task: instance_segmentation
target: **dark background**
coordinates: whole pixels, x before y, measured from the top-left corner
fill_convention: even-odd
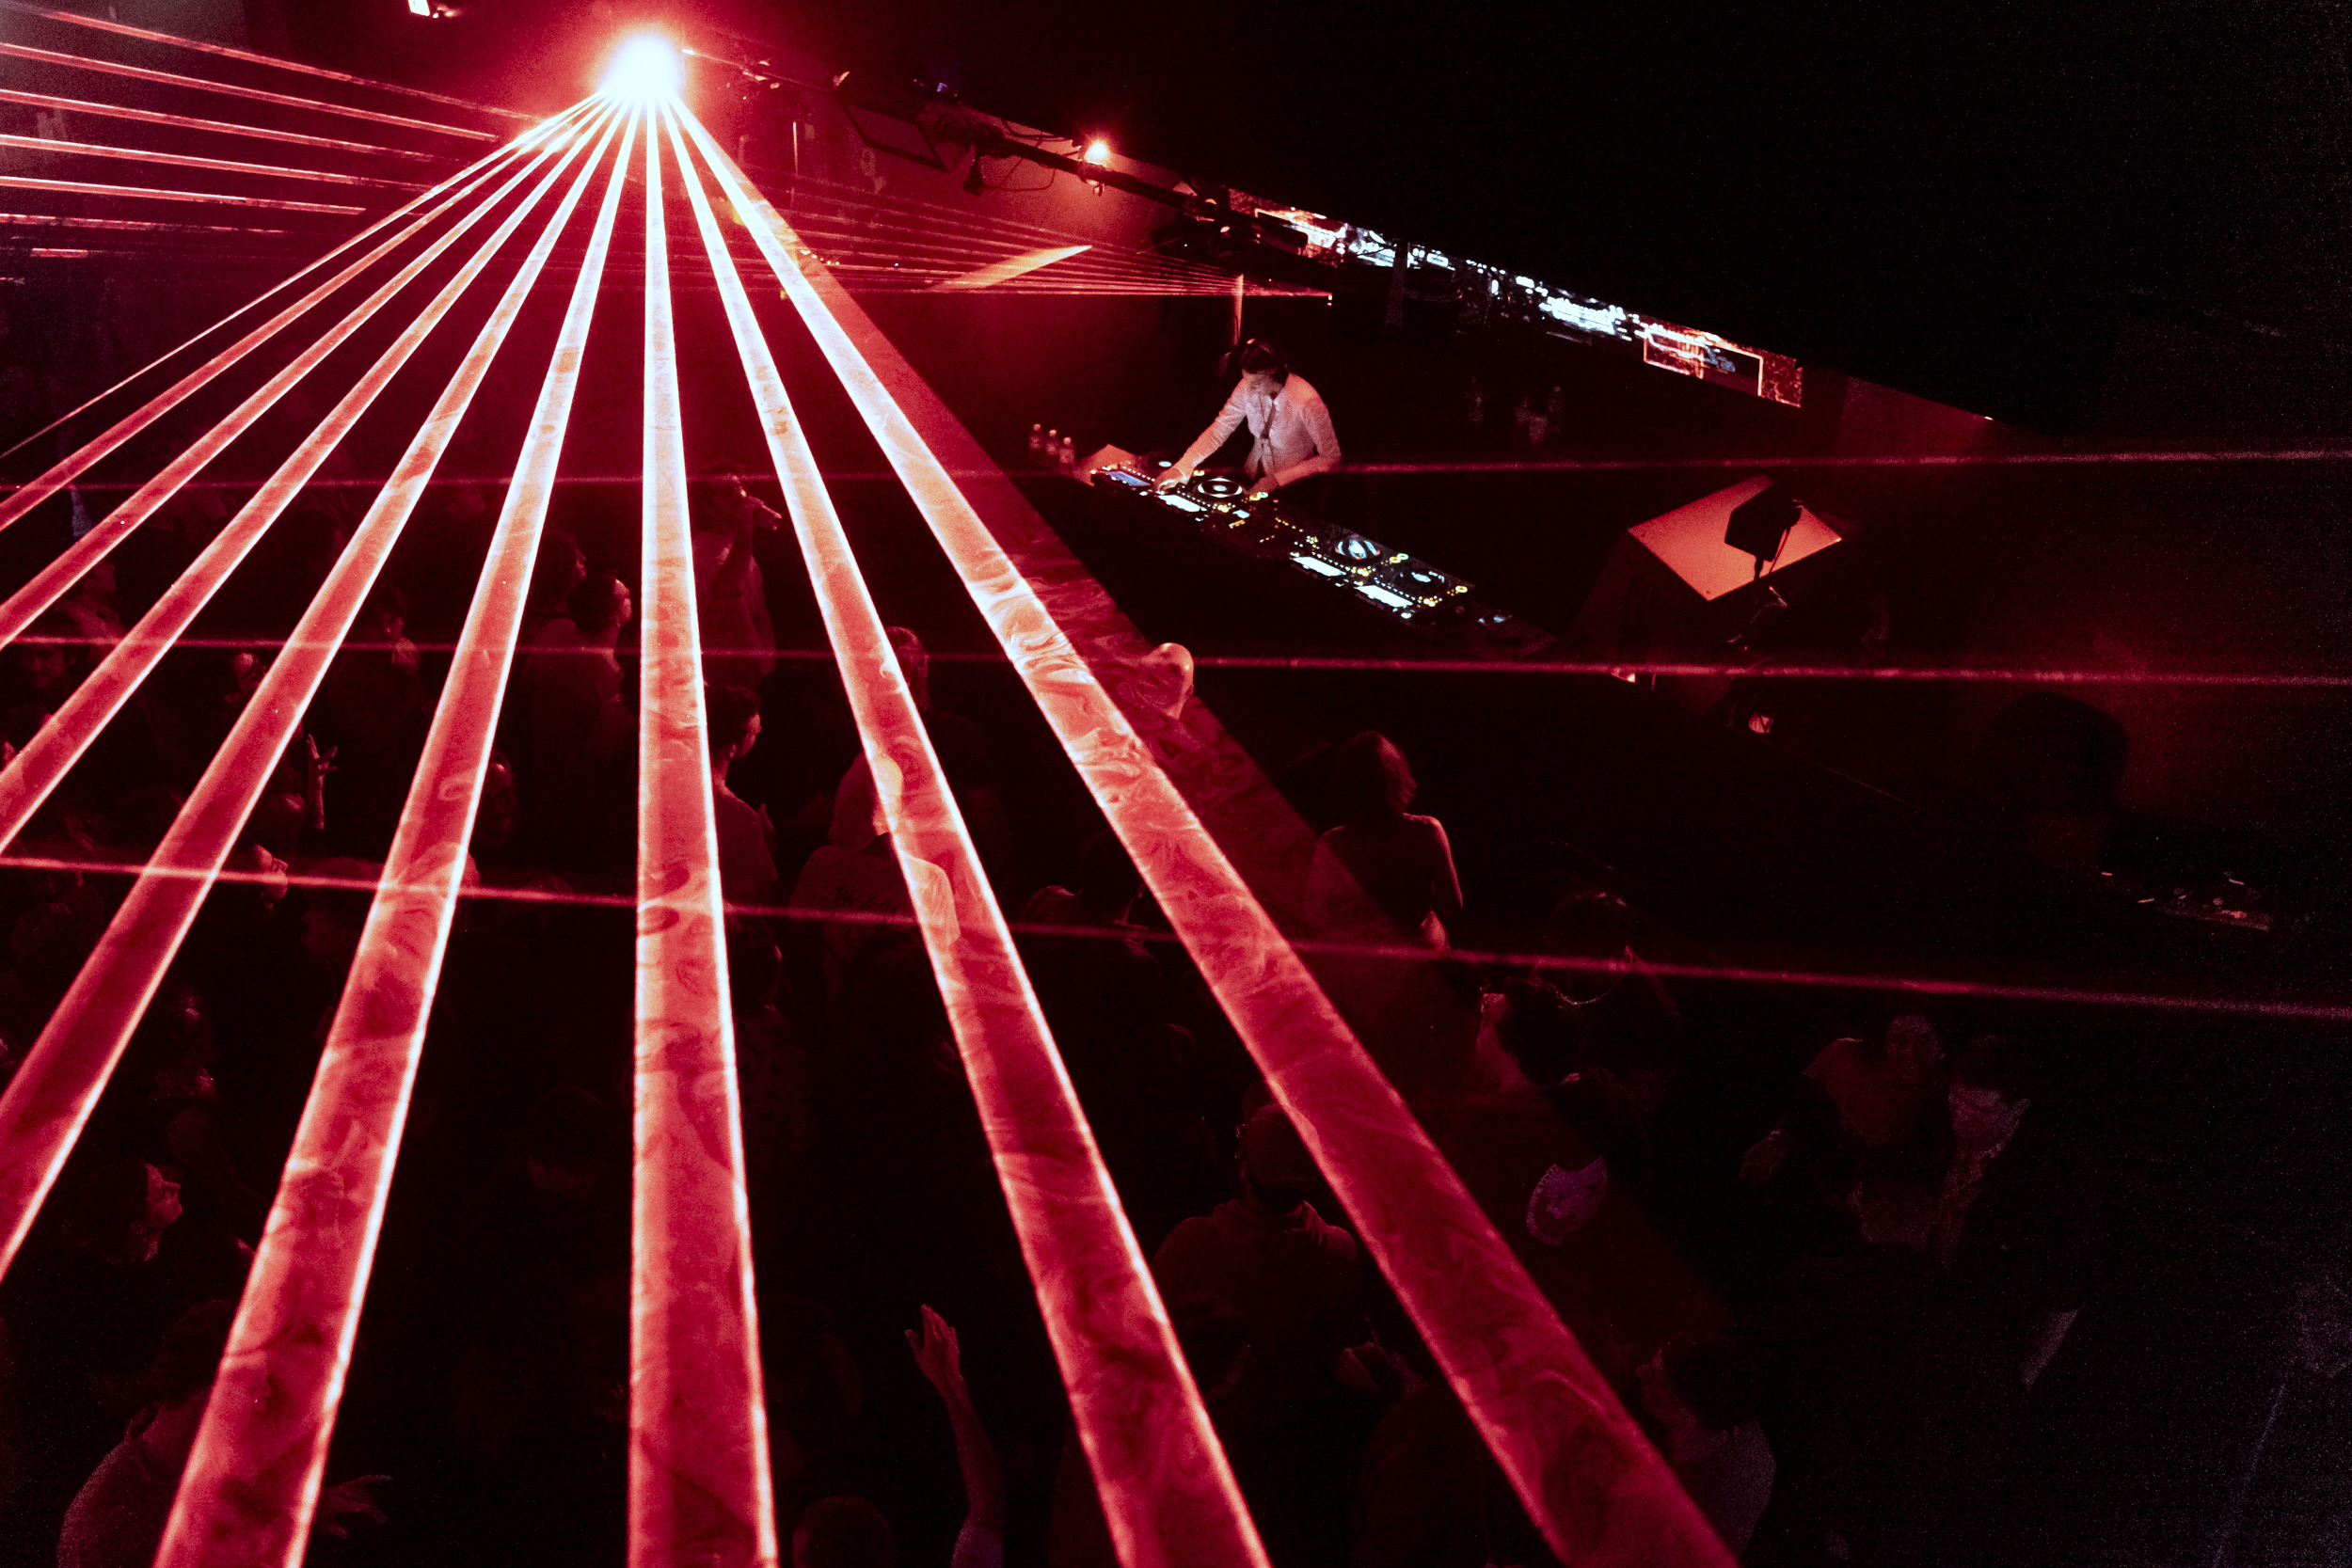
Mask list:
[[[247,8],[252,41],[340,66],[550,109],[580,97],[612,36],[650,21],[710,53],[770,58],[811,74],[850,67],[916,79],[1031,125],[1108,136],[1122,152],[1402,235],[1978,412],[2059,429],[2090,419],[2124,311],[2182,312],[2312,341],[2340,370],[2347,332],[2340,282],[2352,178],[2344,109],[2352,27],[2338,6],[2267,0],[2231,6],[1646,4],[1392,8],[1202,0],[1097,11],[986,0],[892,0],[850,6],[710,1],[669,7],[475,0],[427,23],[391,0],[270,0]],[[123,5],[124,18],[191,30],[195,0]]]

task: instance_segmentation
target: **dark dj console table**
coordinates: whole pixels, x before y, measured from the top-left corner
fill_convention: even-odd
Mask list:
[[[1250,559],[1286,564],[1299,576],[1423,634],[1445,649],[1469,657],[1512,659],[1528,657],[1556,641],[1551,633],[1477,598],[1472,584],[1279,498],[1249,499],[1243,480],[1203,472],[1164,491],[1155,486],[1168,463],[1107,446],[1076,465],[1073,477],[1094,487],[1132,497],[1136,503],[1184,520],[1193,530]]]

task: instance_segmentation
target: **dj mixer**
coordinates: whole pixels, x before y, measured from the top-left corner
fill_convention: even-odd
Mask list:
[[[1551,641],[1549,636],[1514,616],[1472,600],[1472,585],[1430,564],[1275,498],[1251,498],[1244,482],[1226,476],[1198,474],[1163,491],[1156,483],[1168,462],[1116,452],[1113,449],[1087,467],[1092,483],[1137,496],[1186,517],[1204,531],[1224,537],[1246,553],[1263,559],[1278,559],[1393,616],[1421,626],[1464,630],[1507,656],[1518,656]]]

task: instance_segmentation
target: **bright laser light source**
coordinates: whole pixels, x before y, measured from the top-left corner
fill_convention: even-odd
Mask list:
[[[606,96],[630,102],[653,102],[675,97],[682,84],[682,65],[676,50],[669,41],[657,36],[644,35],[624,42],[612,56],[599,89]]]
[[[1107,141],[1097,139],[1089,144],[1085,152],[1085,162],[1099,166],[1107,166],[1110,162],[1111,150]]]

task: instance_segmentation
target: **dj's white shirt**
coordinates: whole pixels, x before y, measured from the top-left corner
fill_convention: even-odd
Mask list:
[[[1327,408],[1321,397],[1302,376],[1293,372],[1273,396],[1252,392],[1239,384],[1209,428],[1179,460],[1187,470],[1213,455],[1245,423],[1255,439],[1243,469],[1245,477],[1253,480],[1265,473],[1277,473],[1319,455],[1339,461],[1340,449]]]

